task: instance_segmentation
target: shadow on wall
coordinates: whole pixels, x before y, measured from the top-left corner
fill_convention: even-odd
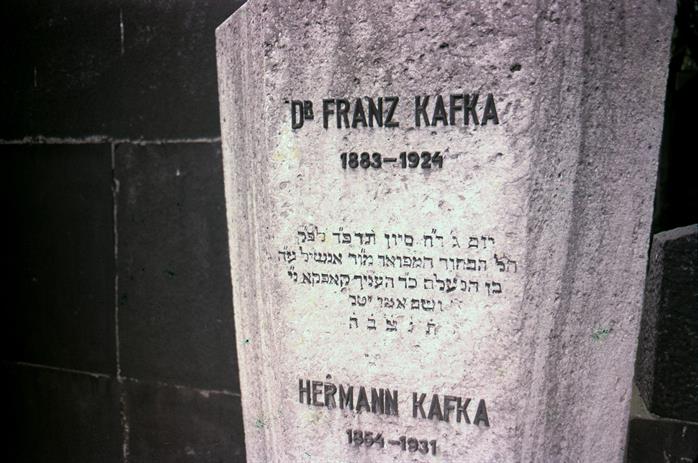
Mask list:
[[[10,435],[0,454],[0,461],[102,462],[149,461],[176,462],[237,462],[245,460],[233,322],[220,147],[214,29],[244,2],[238,1],[192,0],[113,0],[95,1],[7,0],[0,5],[3,68],[0,72],[0,155],[4,161],[2,186],[7,225],[3,229],[11,275],[6,280],[6,305],[3,311],[3,373],[9,380]]]

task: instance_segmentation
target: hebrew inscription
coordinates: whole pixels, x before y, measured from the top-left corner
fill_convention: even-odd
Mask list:
[[[436,229],[423,231],[385,230],[356,230],[346,227],[331,229],[313,224],[304,224],[298,227],[295,241],[278,250],[279,266],[293,284],[339,290],[345,297],[346,317],[337,321],[337,329],[363,330],[374,335],[386,335],[403,332],[416,336],[432,336],[447,335],[458,330],[443,314],[449,311],[468,310],[468,304],[484,298],[494,300],[507,291],[507,283],[515,278],[520,266],[517,256],[498,245],[496,237],[474,233],[463,234],[452,231],[443,233]]]

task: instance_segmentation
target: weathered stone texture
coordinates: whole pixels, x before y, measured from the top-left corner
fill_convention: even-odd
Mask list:
[[[403,435],[439,440],[439,461],[514,462],[619,461],[623,459],[661,128],[666,72],[674,7],[672,2],[508,2],[358,1],[288,2],[251,0],[217,30],[218,65],[229,238],[241,384],[248,460],[256,462],[337,461],[347,462],[432,461],[432,456],[402,453],[390,445],[380,451],[346,445],[346,428],[382,431],[386,439]],[[431,233],[495,237],[494,250],[518,260],[518,272],[507,276],[496,299],[484,294],[455,296],[433,317],[446,327],[436,336],[351,330],[350,315],[388,317],[397,312],[364,310],[350,305],[347,291],[298,285],[290,277],[302,267],[290,268],[279,259],[280,250],[298,247],[298,229],[311,224],[328,231],[392,233]],[[316,408],[299,403],[298,378],[325,380],[327,374],[337,383],[397,389],[403,398],[399,417]],[[413,96],[457,93],[494,94],[500,123],[483,126],[415,127]],[[400,128],[322,128],[322,98],[401,96],[396,115]],[[408,402],[413,391],[487,399],[490,427],[414,419]],[[341,151],[380,151],[386,156],[412,149],[444,151],[444,170],[342,169],[338,158]],[[301,130],[291,130],[288,100],[313,100],[316,114]],[[318,243],[316,250],[360,252],[360,246],[342,247],[336,240]],[[438,297],[426,285],[413,293],[422,298]],[[482,273],[491,279],[504,276],[491,267]],[[395,316],[406,325],[411,315]]]

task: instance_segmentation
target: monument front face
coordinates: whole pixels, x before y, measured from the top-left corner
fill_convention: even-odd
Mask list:
[[[661,122],[672,6],[638,5],[627,11],[603,4],[572,8],[485,2],[284,2],[251,0],[218,30],[219,75],[232,275],[248,461],[306,462],[459,461],[622,461]]]

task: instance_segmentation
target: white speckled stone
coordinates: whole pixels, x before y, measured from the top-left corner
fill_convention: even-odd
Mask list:
[[[641,305],[674,7],[670,1],[607,2],[457,1],[250,1],[217,29],[219,81],[232,282],[248,462],[622,462]],[[479,92],[478,116],[489,93],[493,95],[500,124],[415,127],[414,96]],[[354,403],[361,387],[398,391],[399,416],[312,405],[299,401],[299,379],[354,387]],[[399,96],[395,127],[323,128],[322,98],[356,98]],[[443,169],[401,169],[395,162],[380,169],[341,169],[339,153],[355,150],[397,157],[402,150],[441,151]],[[465,423],[412,417],[412,393],[470,399],[468,414],[473,422],[478,404],[485,401],[489,423]],[[437,441],[436,456],[408,451],[387,442],[401,436]],[[289,100],[312,100],[315,118],[293,131]],[[348,444],[347,428],[382,433],[386,447]],[[414,268],[414,257],[431,257],[434,267]],[[393,268],[385,256],[401,256]]]

